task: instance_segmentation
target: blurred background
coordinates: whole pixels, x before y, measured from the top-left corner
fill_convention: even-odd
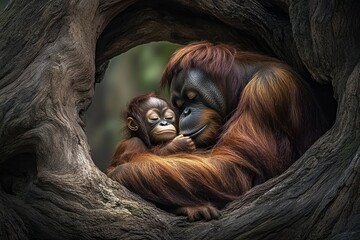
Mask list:
[[[92,103],[85,115],[86,132],[91,149],[91,155],[96,165],[103,171],[110,161],[117,143],[122,139],[122,131],[124,124],[121,118],[121,113],[126,110],[127,103],[134,97],[154,90],[159,90],[159,81],[166,64],[173,53],[180,45],[173,44],[168,42],[155,42],[139,46],[130,50],[111,60],[102,82],[95,85],[95,94],[92,100]]]
[[[0,0],[0,12],[4,9],[9,0]]]
[[[159,90],[159,81],[163,70],[171,55],[180,45],[174,44],[167,42],[154,42],[148,44],[139,46],[128,51],[112,59],[110,62],[104,78],[101,83],[96,84],[95,89],[95,94],[92,100],[92,103],[85,115],[85,129],[91,149],[91,153],[94,163],[103,171],[111,160],[115,147],[122,138],[122,133],[123,123],[121,119],[121,113],[125,110],[128,103],[133,97],[155,90]],[[0,12],[4,10],[9,0],[0,0]]]

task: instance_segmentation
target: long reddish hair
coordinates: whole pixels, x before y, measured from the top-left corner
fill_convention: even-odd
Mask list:
[[[196,68],[200,69],[208,75],[210,79],[218,82],[219,90],[226,96],[227,102],[227,112],[231,113],[239,103],[239,98],[242,91],[252,76],[263,64],[269,63],[279,62],[278,60],[262,55],[246,52],[239,51],[230,45],[220,43],[216,44],[207,42],[195,42],[188,45],[184,48],[181,48],[175,52],[169,61],[163,73],[161,80],[161,84],[162,88],[170,86],[174,76],[181,70],[188,70],[191,68]]]
[[[239,51],[229,45],[204,42],[197,42],[186,46],[174,53],[164,71],[161,82],[163,87],[169,87],[175,76],[181,71],[185,71],[192,68],[198,68],[205,72],[217,85],[218,89],[225,98],[227,106],[225,124],[219,136],[219,141],[208,154],[181,154],[165,157],[161,157],[153,155],[144,155],[136,157],[133,162],[119,168],[111,176],[142,197],[168,209],[178,206],[191,206],[210,202],[219,207],[236,198],[252,187],[282,173],[287,167],[306,151],[309,147],[328,127],[320,108],[305,82],[287,65],[276,59],[254,53]]]

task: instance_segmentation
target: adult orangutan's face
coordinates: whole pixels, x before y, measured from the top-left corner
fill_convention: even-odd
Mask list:
[[[224,96],[219,90],[214,81],[207,76],[204,72],[198,69],[191,69],[188,71],[182,71],[177,74],[172,81],[170,88],[171,92],[171,100],[174,106],[179,109],[180,114],[179,121],[179,133],[192,138],[198,148],[212,146],[216,141],[221,129],[225,115],[226,109]]]

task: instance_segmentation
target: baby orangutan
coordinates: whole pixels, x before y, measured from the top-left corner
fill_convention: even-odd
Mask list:
[[[129,162],[139,153],[150,153],[162,156],[180,152],[187,152],[195,150],[195,145],[191,138],[180,135],[178,137],[178,124],[177,117],[170,104],[164,99],[159,96],[156,93],[152,92],[147,94],[136,97],[130,102],[126,112],[127,130],[128,137],[119,143],[109,167],[105,171],[109,175],[116,166]]]

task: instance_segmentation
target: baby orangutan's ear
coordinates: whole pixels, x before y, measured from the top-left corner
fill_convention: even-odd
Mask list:
[[[130,117],[128,117],[127,120],[127,124],[128,128],[132,131],[137,131],[139,129],[138,124],[134,118]]]

